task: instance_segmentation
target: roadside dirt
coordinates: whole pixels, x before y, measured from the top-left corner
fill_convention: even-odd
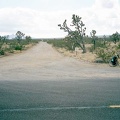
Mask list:
[[[79,60],[81,60],[87,62],[94,63],[95,62],[97,57],[96,54],[95,54],[88,52],[87,52],[83,54],[82,51],[83,50],[73,51],[67,51],[66,49],[62,48],[56,48],[58,52],[59,52],[66,56],[75,58]]]
[[[1,58],[0,59],[0,80],[6,80],[10,81],[17,80],[17,81],[22,80],[20,81],[29,80],[33,80],[31,81],[38,80],[50,80],[54,81],[54,80],[58,81],[65,80],[80,80],[92,78],[93,79],[102,78],[100,79],[111,78],[120,78],[120,73],[119,75],[120,69],[119,67],[112,68],[107,65],[103,64],[98,64],[86,62],[82,60],[78,60],[73,58],[74,57],[68,57],[62,54],[57,51],[50,45],[44,42],[40,42],[40,43],[35,46],[34,46],[28,50],[21,53],[8,56]]]

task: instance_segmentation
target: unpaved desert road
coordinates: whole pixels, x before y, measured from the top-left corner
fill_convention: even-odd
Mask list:
[[[70,57],[66,57],[59,53],[50,45],[45,42],[40,42],[40,43],[26,51],[23,52],[19,54],[16,54],[9,56],[1,58],[0,59],[0,80],[5,80],[9,81],[18,80],[16,81],[22,80],[20,81],[27,80],[58,80],[56,81],[65,80],[79,80],[93,78],[91,79],[102,78],[100,79],[109,78],[116,78],[120,79],[120,68],[118,67],[112,68],[114,67],[110,67],[107,65],[93,64],[82,61],[79,61],[75,59]]]

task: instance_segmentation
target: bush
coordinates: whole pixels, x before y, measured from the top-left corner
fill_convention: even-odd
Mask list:
[[[89,52],[92,52],[93,54],[94,50],[94,45],[92,45],[92,46],[88,48]]]
[[[95,46],[96,49],[94,49],[94,45],[91,46],[91,48],[90,46],[88,50],[93,53],[94,51],[95,53],[97,49],[101,48],[106,49],[110,47],[110,44],[107,42],[105,43],[102,41],[97,40]]]
[[[102,41],[97,41],[96,44],[96,48],[99,47],[103,48],[107,48],[108,47],[106,42],[106,44]]]
[[[48,40],[47,43],[51,44],[56,47],[59,47],[63,48],[65,45],[63,40]]]
[[[51,44],[55,47],[62,48],[64,48],[68,50],[74,50],[74,48],[72,46],[72,42],[70,41],[65,40],[61,39],[59,40],[48,40],[47,43]]]
[[[118,51],[120,48],[120,42],[119,42],[116,48]]]
[[[107,63],[111,57],[115,54],[115,51],[114,50],[110,51],[112,50],[105,48],[98,48],[96,51],[96,55],[103,60],[103,62]]]
[[[4,50],[0,50],[0,55],[4,55],[5,54]]]
[[[15,45],[15,50],[22,50],[23,48],[23,46],[21,45],[17,45],[16,47]]]

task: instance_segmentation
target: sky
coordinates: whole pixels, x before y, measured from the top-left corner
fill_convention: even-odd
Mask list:
[[[85,25],[86,29],[86,33],[89,37],[92,30],[96,30],[96,35],[110,35],[116,32],[116,31],[120,33],[120,0],[0,0],[0,36],[16,34],[17,31],[21,31],[21,32],[25,33],[26,37],[28,35],[34,38],[55,38],[64,37],[68,34],[63,31],[59,29],[58,24],[62,24],[66,18],[68,25],[68,27],[71,23],[72,19],[72,15],[75,14],[83,18],[82,19],[82,20]]]

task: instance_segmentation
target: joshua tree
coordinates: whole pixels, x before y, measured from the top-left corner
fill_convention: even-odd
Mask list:
[[[9,36],[0,36],[0,42],[5,43],[7,43],[8,37]]]
[[[97,38],[95,34],[96,34],[96,30],[92,30],[92,32],[90,32],[91,37],[94,45],[94,51],[96,47],[96,38]]]
[[[26,39],[29,44],[32,39],[30,36],[26,36],[25,39]]]
[[[18,31],[16,34],[16,38],[18,41],[20,43],[25,34],[21,33],[23,32]]]
[[[119,42],[120,38],[120,34],[117,32],[111,35],[111,37],[112,41],[116,44],[118,40]]]
[[[83,51],[83,53],[86,53],[85,42],[84,44],[84,39],[83,39],[85,35],[86,27],[83,27],[86,25],[82,23],[84,22],[81,21],[82,18],[74,14],[73,13],[72,20],[72,25],[69,25],[75,28],[73,31],[69,26],[68,28],[67,21],[66,19],[61,26],[61,24],[58,25],[60,28],[61,29],[65,31],[66,32],[68,32],[68,36],[66,37],[70,38],[68,39],[72,41],[74,45],[76,44],[80,46]]]
[[[0,50],[4,44],[7,44],[8,37],[6,36],[0,36]]]
[[[105,35],[103,36],[104,46],[106,43],[106,36]]]

